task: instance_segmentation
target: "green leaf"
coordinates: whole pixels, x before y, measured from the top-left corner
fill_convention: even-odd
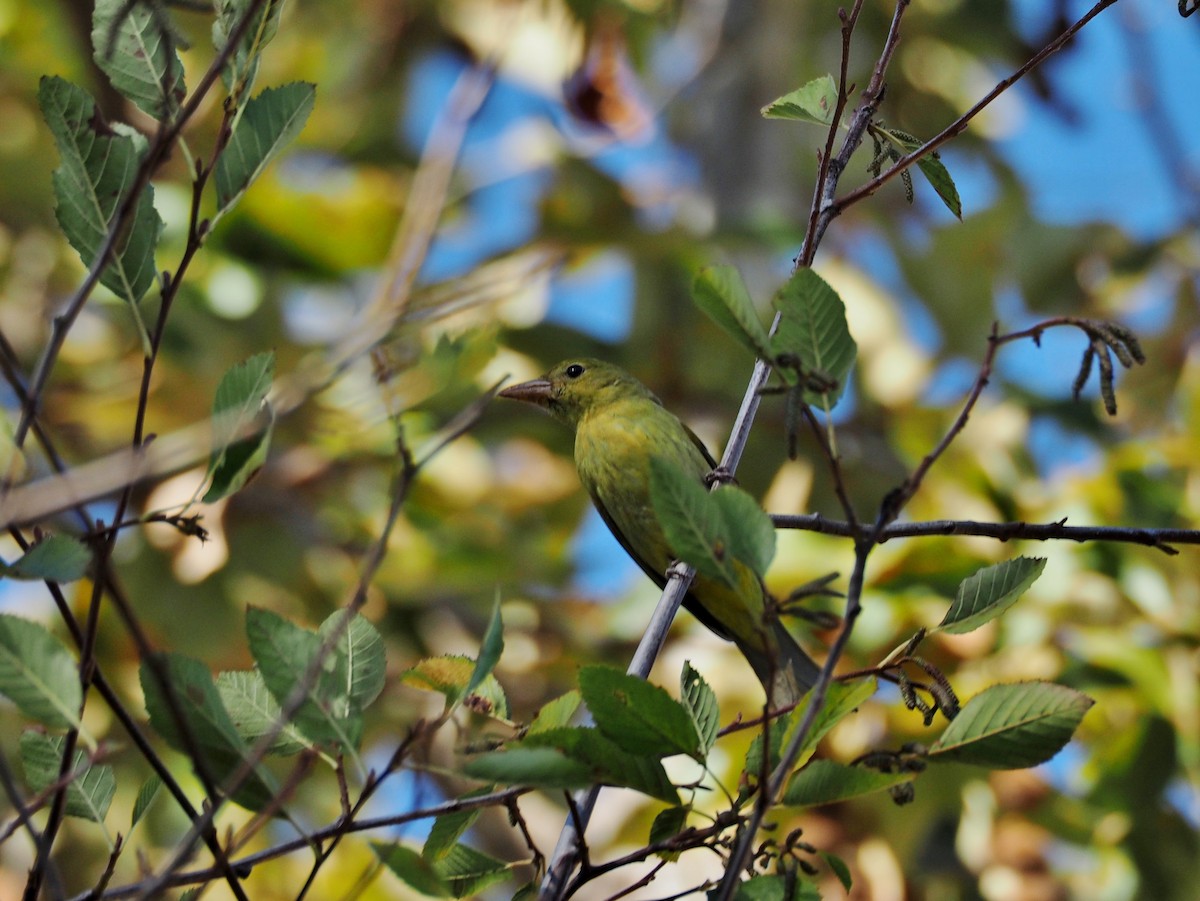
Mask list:
[[[568,726],[582,702],[582,696],[578,690],[572,690],[542,706],[526,731],[527,735]]]
[[[383,864],[394,874],[417,891],[429,896],[462,898],[476,895],[487,887],[507,878],[509,869],[507,864],[462,844],[457,844],[435,860],[423,856],[407,846],[397,844],[389,845],[379,842],[372,842],[372,848]]]
[[[336,670],[341,682],[339,692],[348,698],[352,710],[359,713],[376,700],[382,691],[386,680],[386,653],[381,635],[372,623],[363,616],[356,614],[342,631],[335,646],[339,666]],[[323,641],[337,628],[346,615],[345,611],[338,611],[326,619],[317,631]]]
[[[832,122],[838,96],[837,86],[832,76],[827,74],[812,80],[801,87],[773,101],[762,108],[761,113],[767,118],[803,121],[829,126]]]
[[[215,393],[212,411],[214,440],[220,449],[241,437],[245,429],[258,417],[270,391],[274,374],[275,362],[274,353],[269,351],[254,355],[231,367],[222,378]],[[211,462],[210,471],[216,464]]]
[[[273,431],[274,419],[273,411],[268,407],[266,411],[268,415],[266,427],[259,433],[249,438],[232,443],[223,450],[220,463],[212,472],[212,483],[202,499],[205,503],[212,503],[237,492],[253,477],[266,461]]]
[[[715,743],[720,728],[718,703],[715,694],[701,675],[691,666],[690,662],[685,661],[681,677],[681,700],[691,717],[699,740],[701,754],[705,756]]]
[[[834,726],[853,713],[874,694],[877,688],[877,681],[874,676],[852,682],[834,682],[828,688],[824,704],[816,716],[797,758],[796,766],[801,767],[810,760],[818,745]],[[785,743],[790,740],[793,730],[799,725],[806,705],[801,704],[788,714]]]
[[[115,791],[115,777],[112,767],[105,765],[90,765],[83,751],[75,750],[68,775],[74,775],[67,789],[65,811],[67,815],[100,823],[105,818]],[[20,750],[23,767],[29,787],[38,793],[57,783],[60,775],[66,737],[52,737],[35,731],[24,731],[20,738]]]
[[[88,268],[92,265],[113,221],[135,182],[142,157],[134,141],[108,127],[85,91],[58,77],[42,77],[39,89],[39,103],[60,152],[61,164],[53,175],[56,204],[56,215],[66,237]],[[136,306],[158,278],[153,254],[163,225],[153,206],[153,188],[147,184],[141,191],[133,213],[102,274],[102,284],[130,304],[144,338],[145,330]]]
[[[678,804],[678,793],[668,778],[657,754],[644,755],[628,752],[597,729],[590,727],[555,729],[526,737],[519,747],[527,749],[553,748],[585,767],[588,777],[583,784],[602,784],[627,787],[671,804]]]
[[[773,723],[766,734],[768,741],[767,758],[764,763],[764,732],[758,731],[749,748],[743,772],[746,778],[742,796],[744,799],[751,786],[751,782],[755,783],[770,775],[780,761],[785,732],[791,720],[785,718],[784,722]],[[794,711],[787,716],[794,717]]]
[[[507,879],[509,872],[509,864],[462,844],[456,844],[449,851],[434,862],[434,869],[447,886],[451,895],[456,898],[475,897],[487,887]]]
[[[1071,738],[1076,728],[1094,701],[1086,695],[1061,685],[1043,682],[1027,682],[992,686],[970,699],[929,751],[930,760],[959,762],[996,769],[1013,769],[1035,766],[1052,758]]]
[[[831,411],[843,392],[856,357],[857,348],[847,326],[844,304],[835,291],[811,269],[801,268],[776,293],[774,303],[781,316],[778,329],[772,339],[771,347],[772,357],[777,363],[794,361],[809,381],[804,385],[803,398],[808,403]],[[778,371],[789,384],[797,384],[798,378],[794,367],[778,365]],[[824,386],[810,384],[815,377],[828,384]]]
[[[447,855],[455,845],[460,837],[473,825],[482,812],[482,808],[473,808],[439,815],[434,821],[421,852],[422,856],[429,860],[437,860]],[[493,786],[484,786],[462,796],[461,801],[492,793]]]
[[[91,560],[91,551],[81,542],[67,535],[52,535],[43,539],[12,564],[4,565],[2,571],[3,576],[23,580],[41,580],[57,582],[70,582],[83,577]]]
[[[824,704],[817,714],[797,756],[796,767],[802,767],[811,759],[818,744],[836,724],[851,714],[871,697],[877,688],[877,680],[873,677],[851,682],[834,682],[828,688]],[[806,698],[791,711],[771,724],[769,733],[770,743],[770,756],[765,770],[769,774],[776,767],[781,758],[782,750],[802,721],[807,705]],[[761,731],[751,744],[744,771],[746,775],[757,781],[763,772],[763,737]]]
[[[223,376],[215,394],[212,419],[214,448],[206,477],[212,481],[203,499],[205,503],[211,503],[238,491],[261,466],[267,457],[275,417],[266,400],[271,387],[275,362],[273,352],[263,352],[235,365]],[[252,434],[246,435],[261,416],[266,421]]]
[[[65,729],[77,726],[82,694],[76,661],[65,645],[39,624],[8,614],[0,614],[0,692],[10,699],[23,714],[50,728]]]
[[[222,672],[217,677],[216,686],[224,706],[227,710],[238,734],[247,745],[253,745],[263,736],[274,729],[282,714],[281,708],[267,687],[259,670]],[[295,726],[288,723],[278,732],[269,749],[269,753],[287,756],[297,753],[313,745]]]
[[[593,785],[592,767],[578,760],[572,759],[558,749],[550,747],[518,747],[513,749],[493,752],[471,759],[463,765],[465,775],[491,783],[528,786],[546,789],[573,790]]]
[[[850,893],[853,886],[853,878],[849,867],[841,857],[826,851],[819,851],[818,854],[824,861],[829,868],[836,876],[846,892]]]
[[[962,220],[962,209],[961,200],[951,175],[936,152],[931,152],[917,161],[917,165],[922,174],[934,189],[945,205],[958,219]],[[907,133],[885,127],[876,122],[872,126],[874,130],[898,147],[905,155],[920,148],[925,142]]]
[[[443,694],[447,700],[447,708],[461,702],[475,668],[474,660],[464,655],[446,655],[421,660],[400,676],[401,681],[419,688]]]
[[[448,709],[460,703],[466,698],[466,689],[475,670],[475,662],[469,657],[458,655],[448,655],[422,660],[401,675],[400,680],[415,687],[440,693],[446,697]],[[488,675],[475,691],[476,697],[485,703],[474,706],[475,711],[505,719],[510,714],[506,695],[493,675]]]
[[[822,896],[817,886],[782,875],[775,874],[754,876],[739,883],[733,901],[821,901]],[[708,897],[715,897],[717,890],[709,892]]]
[[[173,701],[166,696],[149,660],[143,660],[140,669],[140,680],[151,725],[174,748],[192,757],[193,766],[203,766],[213,780],[220,782],[240,767],[246,758],[247,749],[222,703],[210,672],[200,661],[173,652],[160,655],[160,662],[173,695]],[[232,799],[251,810],[258,810],[270,803],[275,793],[273,783],[265,772],[260,769],[245,782]],[[191,743],[177,726],[172,710],[177,710],[188,727]]]
[[[661,811],[656,816],[651,826],[648,841],[651,845],[668,840],[682,832],[685,827],[690,810],[689,806],[672,806]],[[671,861],[677,860],[681,856],[681,851],[658,851],[657,856],[664,860]]]
[[[776,874],[771,876],[753,876],[738,884],[738,888],[733,894],[733,901],[821,901],[821,890],[811,883],[800,881],[799,877],[791,875],[784,876]],[[708,897],[715,897],[717,889],[708,892]]]
[[[250,91],[255,80],[262,51],[266,45],[276,35],[283,0],[265,0],[253,15],[253,20],[244,31],[236,49],[230,54],[221,76],[231,95],[240,98]],[[213,47],[219,52],[224,49],[240,21],[252,7],[253,0],[214,0],[214,9],[216,16],[212,29]]]
[[[781,803],[789,806],[806,807],[839,802],[864,795],[886,790],[896,785],[912,781],[916,775],[910,772],[886,773],[863,767],[843,765],[829,760],[816,760],[792,776],[784,793]]]
[[[137,826],[157,796],[159,790],[163,784],[162,779],[156,774],[152,774],[142,784],[135,799],[129,828],[130,832]]]
[[[504,647],[500,600],[498,591],[493,609],[476,664],[466,688],[467,695],[473,693],[492,672],[500,659]]]
[[[698,307],[723,329],[756,356],[768,356],[769,338],[737,269],[727,264],[703,268],[698,272],[693,283],[693,297]]]
[[[265,90],[246,104],[233,135],[217,161],[214,172],[217,195],[217,217],[227,211],[273,159],[303,128],[313,108],[315,100],[315,84],[293,83],[279,87]]]
[[[293,691],[305,679],[323,644],[322,637],[295,624],[275,613],[261,608],[251,607],[247,609],[246,626],[249,647],[268,688],[280,705],[286,705]],[[338,654],[336,646],[328,650],[306,688],[305,699],[296,711],[293,722],[305,737],[318,744],[331,744],[351,753],[357,749],[362,730],[362,713],[355,708],[347,690],[349,680],[346,661]]]
[[[764,576],[775,554],[776,540],[775,528],[770,517],[753,497],[743,490],[732,485],[721,485],[710,493],[711,501],[719,511],[722,528],[721,533],[726,537],[728,553],[751,569],[760,579]]]
[[[668,458],[652,457],[650,487],[651,501],[673,554],[696,569],[700,574],[716,580],[736,590],[741,590],[749,577],[739,563],[760,579],[774,557],[775,533],[772,521],[752,497],[734,486],[721,486],[710,494],[699,480],[687,474]],[[754,578],[753,590],[761,598],[761,592]]]
[[[371,846],[382,863],[395,875],[414,889],[423,894],[436,897],[451,897],[450,889],[435,868],[434,864],[409,847],[398,844],[387,844],[380,842],[372,842]]]
[[[703,575],[721,582],[732,588],[737,586],[738,578],[731,561],[723,529],[722,514],[701,483],[664,458],[652,457],[650,488],[651,500],[656,514],[662,525],[672,552]]]
[[[997,617],[1014,604],[1041,574],[1046,564],[1045,558],[1030,558],[1022,556],[980,570],[960,583],[955,601],[940,624],[933,630],[959,634],[968,633]]]
[[[624,750],[634,754],[664,756],[683,753],[697,759],[703,756],[697,729],[689,711],[661,688],[611,667],[595,665],[581,668],[579,679],[582,696],[600,731]]]
[[[152,118],[164,121],[174,116],[186,94],[183,67],[176,51],[177,40],[172,32],[166,7],[120,0],[97,0],[93,16],[92,44],[95,62],[108,77],[114,88]]]

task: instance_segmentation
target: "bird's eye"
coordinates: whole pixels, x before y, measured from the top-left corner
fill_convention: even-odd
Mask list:
[[[582,375],[586,368],[580,364],[576,363],[568,366],[565,371],[568,378],[575,379]]]

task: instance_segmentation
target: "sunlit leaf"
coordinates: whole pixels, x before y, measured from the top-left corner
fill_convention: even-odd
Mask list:
[[[1086,695],[1061,685],[1043,682],[993,685],[969,700],[958,715],[929,750],[929,759],[965,763],[996,769],[1013,769],[1035,766],[1052,758],[1071,738],[1076,728],[1094,701]]]
[[[447,655],[418,661],[413,667],[401,674],[400,681],[418,688],[444,694],[448,707],[460,704],[466,697],[466,690],[474,673],[476,664],[470,657],[456,655]],[[487,706],[493,715],[505,719],[508,715],[509,709],[506,695],[493,675],[489,675],[475,688],[475,696]]]
[[[836,84],[832,76],[827,74],[812,80],[801,87],[773,101],[761,109],[762,115],[767,118],[805,121],[822,125],[832,124],[833,115],[837,102],[838,92]]]
[[[568,726],[582,702],[582,696],[578,690],[571,690],[543,705],[527,729],[527,735]]]

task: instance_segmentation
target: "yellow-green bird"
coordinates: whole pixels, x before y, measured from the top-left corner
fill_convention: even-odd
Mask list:
[[[648,576],[661,587],[667,582],[667,569],[675,557],[650,499],[651,458],[662,457],[701,482],[717,465],[698,437],[633,376],[617,366],[599,360],[582,358],[560,362],[543,377],[504,389],[499,396],[523,401],[542,408],[575,431],[574,457],[580,479],[612,533]],[[683,604],[714,633],[734,642],[752,667],[776,707],[794,703],[814,684],[820,670],[767,607],[761,582],[748,568],[740,567],[741,577],[754,580],[740,592],[716,580],[697,574]]]

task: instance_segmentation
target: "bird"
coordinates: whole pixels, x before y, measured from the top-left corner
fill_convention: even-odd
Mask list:
[[[513,385],[499,392],[499,396],[537,406],[575,431],[574,458],[579,478],[605,523],[629,556],[661,588],[666,585],[670,565],[676,558],[651,501],[651,459],[659,456],[703,483],[718,465],[699,438],[642,383],[619,366],[598,359],[580,358],[562,361],[539,378]],[[777,708],[793,705],[814,685],[821,670],[779,620],[758,576],[738,563],[740,578],[754,580],[738,591],[715,579],[697,573],[683,602],[686,609],[717,635],[735,643],[764,687],[769,702]]]

